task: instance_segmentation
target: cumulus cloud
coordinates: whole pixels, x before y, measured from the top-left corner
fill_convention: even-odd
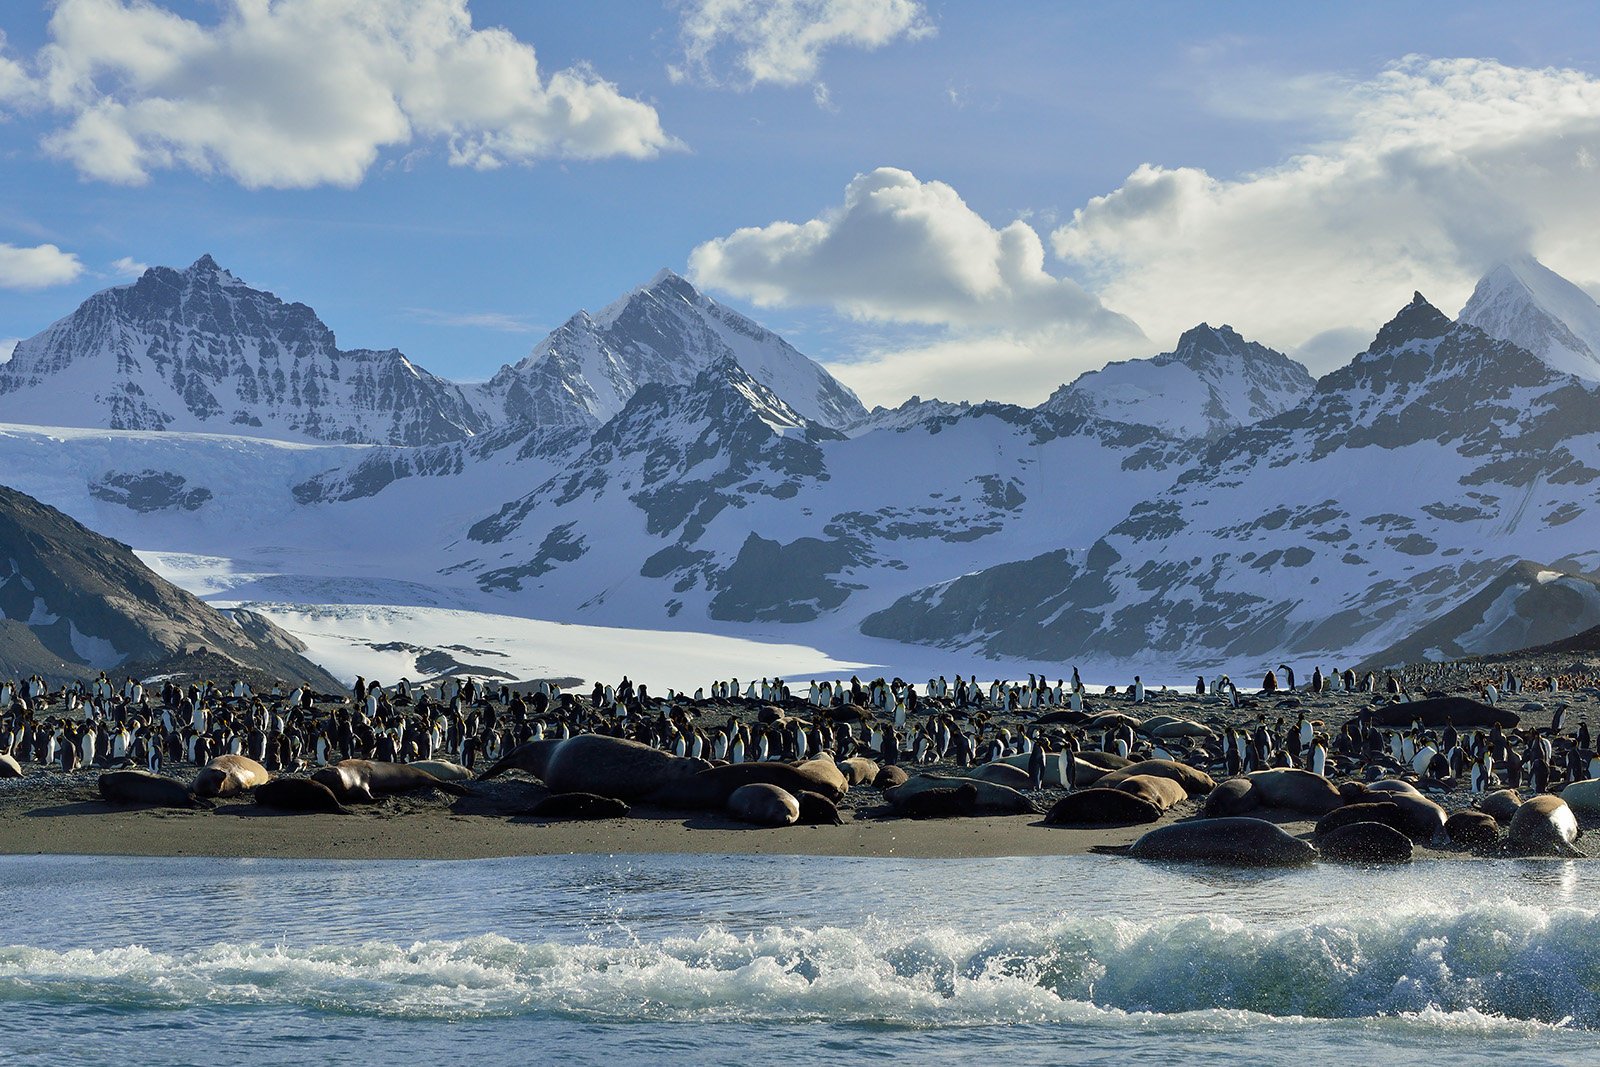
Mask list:
[[[746,89],[762,83],[790,86],[807,83],[816,78],[824,51],[837,45],[873,50],[901,38],[918,39],[936,32],[919,0],[684,0],[680,7],[684,64],[668,68],[675,81],[691,80],[713,85],[728,83]],[[717,73],[725,65],[738,71],[731,79]]]
[[[124,277],[137,278],[149,269],[149,265],[128,256],[124,256],[114,261],[111,265],[112,270],[116,275]]]
[[[15,289],[34,289],[69,283],[80,277],[86,269],[75,254],[64,252],[54,244],[45,244],[33,247],[19,247],[0,242],[0,288]]]
[[[696,247],[689,258],[690,275],[699,284],[750,300],[761,307],[822,305],[859,320],[941,327],[946,333],[931,344],[873,353],[846,378],[885,403],[915,393],[1014,400],[1050,388],[1090,365],[1081,353],[1111,343],[1123,355],[1129,343],[1145,344],[1139,328],[1067,278],[1053,276],[1044,267],[1044,246],[1035,229],[1019,219],[996,229],[944,182],[922,181],[906,170],[885,167],[857,176],[847,185],[842,204],[802,223],[784,221],[740,230]]]
[[[1304,353],[1317,370],[1329,368],[1357,351],[1332,351],[1356,327],[1367,336],[1418,289],[1452,313],[1484,270],[1504,258],[1531,251],[1557,270],[1592,276],[1600,265],[1600,216],[1593,209],[1600,182],[1592,161],[1600,156],[1600,79],[1581,71],[1513,68],[1490,60],[1411,57],[1363,83],[1323,81],[1320,122],[1339,131],[1325,142],[1261,172],[1223,179],[1197,168],[1142,164],[1115,190],[1084,205],[1052,235],[1053,250],[1088,276],[1102,299],[1129,312],[1159,339],[1202,320],[1232,323],[1255,339]],[[1294,106],[1310,107],[1303,90]]]
[[[147,0],[59,0],[49,23],[50,41],[33,60],[35,90],[66,123],[46,138],[45,147],[90,178],[132,184],[147,181],[153,170],[178,167],[230,176],[248,187],[352,186],[360,182],[383,148],[435,141],[447,144],[451,164],[485,168],[544,159],[649,158],[678,144],[663,131],[656,111],[582,65],[544,75],[530,46],[503,29],[475,29],[465,0],[228,0],[220,22],[202,25]]]

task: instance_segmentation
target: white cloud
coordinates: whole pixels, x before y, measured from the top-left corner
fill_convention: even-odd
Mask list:
[[[727,63],[739,71],[732,83],[745,89],[764,83],[791,86],[811,82],[817,75],[824,51],[837,45],[873,50],[903,37],[916,40],[936,32],[919,0],[683,0],[680,31],[685,63],[668,69],[676,81],[693,80],[712,85],[723,83],[716,70]]]
[[[37,87],[22,65],[4,55],[7,40],[4,32],[0,30],[0,106],[14,106],[31,101],[37,93]]]
[[[426,308],[406,308],[407,315],[416,321],[431,325],[485,329],[513,333],[537,333],[540,328],[517,316],[498,312],[455,312]]]
[[[17,345],[21,339],[17,338],[0,338],[0,365],[10,361]]]
[[[922,180],[907,171],[885,167],[854,177],[845,190],[843,204],[803,223],[783,222],[741,230],[698,246],[689,257],[689,273],[697,283],[742,297],[762,306],[821,305],[860,320],[940,326],[946,334],[930,344],[874,352],[843,376],[880,402],[895,403],[914,392],[950,398],[1019,399],[1048,390],[1096,363],[1087,353],[1109,347],[1126,356],[1130,344],[1148,348],[1137,325],[1109,310],[1070,279],[1053,276],[1044,269],[1044,246],[1035,229],[1018,219],[997,230],[967,205],[949,184]]]
[[[112,271],[119,276],[137,278],[149,269],[149,265],[124,255],[111,264]]]
[[[1265,171],[1222,179],[1197,168],[1141,164],[1117,190],[1089,202],[1052,235],[1054,250],[1093,278],[1101,298],[1135,317],[1158,338],[1203,320],[1231,323],[1251,337],[1288,349],[1302,347],[1326,369],[1355,353],[1334,354],[1328,332],[1359,328],[1368,335],[1419,289],[1452,314],[1483,270],[1502,258],[1532,250],[1556,270],[1591,276],[1600,268],[1600,213],[1593,211],[1600,180],[1590,167],[1600,148],[1600,79],[1580,71],[1519,69],[1488,60],[1405,58],[1366,83],[1322,81],[1320,124],[1338,129],[1337,136]],[[1298,79],[1294,110],[1307,111],[1315,79]]]
[[[68,283],[76,280],[84,271],[84,266],[75,254],[64,252],[53,244],[45,244],[34,247],[19,247],[0,242],[0,288],[15,289],[33,289]]]
[[[474,29],[466,0],[229,0],[219,23],[203,26],[146,0],[60,0],[49,23],[50,41],[35,58],[39,86],[50,107],[67,116],[67,125],[46,137],[46,148],[91,178],[124,183],[144,183],[153,170],[177,167],[228,175],[248,187],[353,186],[361,181],[383,148],[436,139],[447,144],[452,164],[488,168],[549,158],[651,157],[678,144],[662,130],[657,112],[582,65],[543,76],[531,47],[502,29]]]

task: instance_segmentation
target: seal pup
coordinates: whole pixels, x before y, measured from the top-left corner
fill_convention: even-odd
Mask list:
[[[210,808],[209,803],[194,797],[180,781],[141,770],[130,769],[103,772],[98,778],[98,789],[106,802],[121,805],[139,805],[196,809]]]
[[[351,814],[326,785],[308,778],[276,778],[256,787],[253,795],[255,803],[259,806],[288,811],[320,813]]]
[[[894,765],[882,767],[873,781],[873,786],[881,791],[886,791],[904,784],[910,777],[909,773],[904,768]]]
[[[1523,855],[1554,855],[1578,858],[1586,855],[1573,844],[1581,833],[1571,808],[1558,796],[1542,794],[1530,799],[1520,806],[1507,829],[1504,845],[1509,853]]]
[[[268,782],[271,776],[264,766],[254,760],[242,755],[225,754],[213,758],[197,773],[192,788],[194,795],[202,797],[229,797],[258,787]]]
[[[532,818],[575,820],[590,820],[627,817],[631,809],[628,804],[620,800],[589,793],[571,792],[549,794],[519,814]]]
[[[1312,845],[1291,835],[1275,824],[1246,816],[1183,821],[1149,831],[1129,846],[1094,846],[1091,851],[1104,854],[1123,854],[1139,859],[1210,863],[1235,866],[1264,867],[1304,866],[1314,862],[1318,853]]]
[[[733,818],[760,826],[779,827],[794,825],[800,817],[799,803],[793,795],[786,790],[768,783],[758,782],[741,786],[734,790],[727,800],[726,810]]]
[[[1318,820],[1312,835],[1320,847],[1322,838],[1345,826],[1361,822],[1380,823],[1402,833],[1408,833],[1410,822],[1400,806],[1387,800],[1381,801],[1374,800],[1355,803],[1331,811]]]
[[[1384,823],[1368,821],[1356,821],[1340,826],[1326,835],[1317,837],[1317,848],[1322,858],[1346,862],[1395,864],[1412,862],[1413,846],[1411,839],[1395,828]]]

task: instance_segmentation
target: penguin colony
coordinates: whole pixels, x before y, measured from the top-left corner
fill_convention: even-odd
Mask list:
[[[237,796],[289,811],[337,812],[417,788],[472,796],[476,781],[518,770],[539,778],[563,742],[584,735],[616,742],[583,747],[585,762],[562,761],[559,790],[530,782],[524,814],[539,819],[623,817],[631,804],[704,809],[767,826],[839,822],[849,789],[881,791],[876,818],[1029,815],[1031,824],[1093,826],[1172,822],[1133,855],[1257,863],[1303,863],[1318,852],[1259,817],[1283,810],[1320,820],[1310,839],[1326,859],[1387,863],[1410,858],[1412,844],[1494,853],[1577,855],[1581,819],[1600,818],[1600,763],[1584,707],[1600,695],[1593,679],[1575,672],[1530,680],[1485,664],[1428,665],[1385,675],[1315,669],[1303,683],[1282,663],[1246,693],[1225,676],[1197,679],[1192,691],[1148,690],[1141,679],[1091,695],[1080,679],[980,683],[977,678],[820,682],[794,688],[777,679],[719,681],[694,692],[657,695],[627,679],[574,692],[546,682],[516,689],[459,678],[385,686],[359,678],[350,693],[322,694],[279,684],[260,694],[244,683],[97,681],[53,690],[39,677],[0,683],[0,778],[47,774],[97,774],[107,800],[165,804]],[[644,748],[660,755],[663,776],[621,795],[601,765]],[[1554,707],[1522,699],[1535,692]]]

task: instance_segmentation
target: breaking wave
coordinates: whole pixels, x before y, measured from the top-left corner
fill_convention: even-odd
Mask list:
[[[138,946],[61,951],[17,946],[0,949],[0,1002],[86,1003],[149,1010],[228,1006],[283,1006],[378,1018],[461,1019],[546,1015],[609,1021],[834,1022],[916,1027],[1139,1020],[1159,1026],[1175,1015],[1210,1028],[1242,1028],[1273,1020],[1384,1019],[1403,1026],[1453,1030],[1600,1026],[1600,913],[1574,908],[1551,910],[1506,902],[1459,907],[1445,914],[1421,908],[1276,927],[1217,916],[1189,916],[1143,922],[1104,918],[1008,923],[983,932],[945,928],[910,930],[874,922],[859,928],[776,928],[740,935],[713,926],[694,936],[624,944],[520,943],[493,935],[458,940],[332,947],[219,944],[189,952],[154,952]]]

